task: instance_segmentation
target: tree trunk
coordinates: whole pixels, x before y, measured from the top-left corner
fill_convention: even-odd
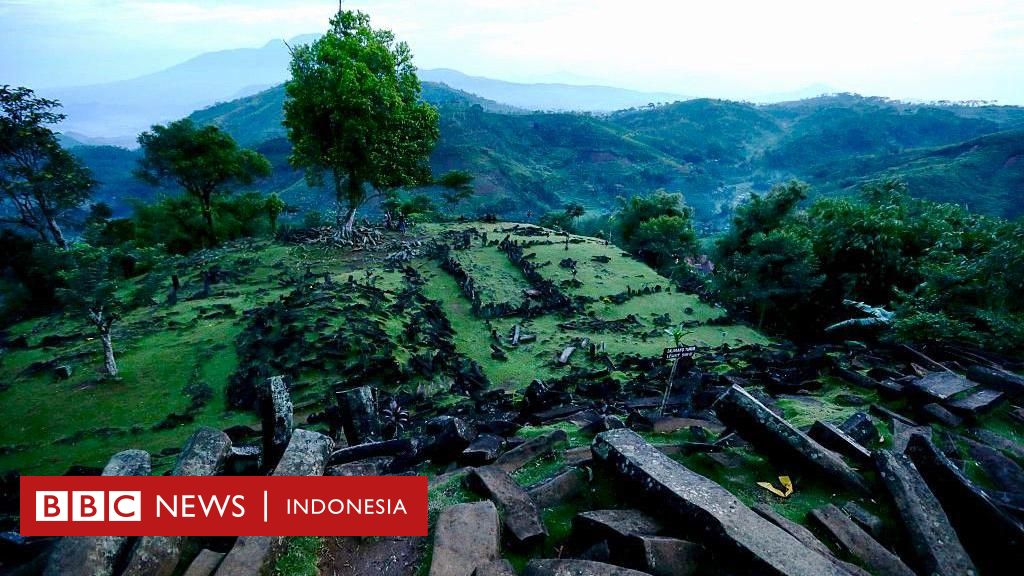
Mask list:
[[[46,218],[46,223],[50,233],[56,246],[60,248],[67,248],[67,243],[59,226],[53,217],[48,215]]]
[[[112,345],[111,336],[110,331],[101,332],[101,338],[104,354],[104,369],[106,374],[112,378],[118,376],[118,368],[116,362]]]
[[[211,199],[211,194],[208,192],[204,192],[202,198],[202,209],[206,227],[207,242],[207,246],[211,247],[215,245],[215,234],[212,214]]]
[[[354,228],[357,210],[354,205],[350,205],[346,210],[346,215],[343,223],[340,227],[340,230],[342,238],[351,238],[354,233]]]

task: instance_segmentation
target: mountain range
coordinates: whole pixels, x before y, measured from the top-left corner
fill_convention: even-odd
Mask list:
[[[683,192],[701,222],[714,229],[726,224],[735,204],[753,193],[764,193],[775,183],[794,177],[810,182],[818,194],[848,194],[865,182],[893,176],[906,178],[914,195],[964,204],[978,211],[1015,218],[1024,212],[1024,108],[998,106],[922,105],[844,94],[766,105],[707,99],[698,99],[601,115],[528,112],[440,84],[424,82],[423,98],[439,108],[442,136],[430,160],[436,172],[465,168],[475,174],[478,193],[470,209],[523,219],[574,200],[597,212],[615,208],[618,197],[664,189]],[[287,201],[297,206],[320,207],[328,198],[322,190],[308,189],[300,173],[287,164],[290,147],[282,123],[284,88],[279,86],[260,93],[196,111],[190,117],[198,123],[217,125],[272,160],[274,174],[259,186],[282,192]],[[74,148],[105,184],[101,195],[123,210],[129,197],[150,198],[155,192],[131,179],[136,152],[112,147],[79,146]]]
[[[289,76],[290,47],[313,41],[317,35],[303,35],[287,41],[274,40],[259,48],[245,48],[206,53],[170,68],[128,80],[84,86],[60,88],[43,91],[43,96],[61,101],[68,118],[59,128],[81,141],[94,140],[132,148],[137,135],[154,124],[170,121],[211,105],[251,95],[284,82]],[[441,83],[525,110],[608,112],[658,102],[668,102],[685,99],[682,95],[638,91],[606,86],[557,83],[517,83],[472,76],[448,69],[419,70],[420,80]]]

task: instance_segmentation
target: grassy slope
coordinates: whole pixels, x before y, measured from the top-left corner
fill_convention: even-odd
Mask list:
[[[198,254],[189,259],[172,260],[152,273],[162,287],[153,295],[154,303],[132,311],[115,327],[114,340],[122,376],[114,382],[98,380],[96,372],[101,364],[99,344],[79,319],[53,316],[13,326],[11,336],[26,335],[31,349],[6,351],[0,358],[0,380],[11,385],[0,397],[0,471],[19,469],[24,473],[59,474],[72,464],[99,466],[115,451],[135,446],[153,452],[176,448],[200,423],[222,428],[238,424],[257,425],[251,413],[225,411],[225,388],[239,361],[235,341],[249,322],[244,311],[260,308],[292,292],[289,279],[328,271],[339,282],[350,276],[384,290],[390,303],[405,284],[399,271],[382,270],[375,256],[368,267],[363,255],[258,242]],[[495,385],[518,390],[535,378],[556,376],[569,370],[553,361],[559,351],[579,337],[605,343],[612,357],[629,352],[656,356],[668,342],[654,316],[668,314],[673,322],[708,320],[722,313],[688,295],[663,292],[634,298],[619,306],[599,298],[642,286],[667,285],[666,280],[612,246],[590,239],[570,246],[568,254],[580,262],[581,288],[566,290],[595,298],[586,311],[595,317],[612,320],[635,314],[640,322],[627,333],[561,329],[558,324],[572,319],[550,315],[526,320],[511,318],[486,321],[475,316],[455,281],[432,260],[420,259],[414,262],[427,281],[423,292],[440,303],[454,328],[457,351],[478,362]],[[473,249],[454,253],[470,265],[482,291],[494,298],[521,299],[526,280],[495,247],[480,247],[478,241]],[[324,406],[326,393],[337,375],[304,370],[294,396],[301,417]],[[695,326],[687,340],[707,346],[761,342],[765,339],[744,326]],[[508,349],[508,361],[492,360],[489,334],[492,327],[505,335],[517,322],[539,337],[536,343]],[[195,414],[195,422],[154,430],[170,413],[184,414],[190,401],[187,388],[205,383],[213,395]],[[552,261],[541,270],[557,282],[570,278],[557,262],[567,255],[562,245],[534,246],[538,263]],[[202,285],[201,272],[216,263],[239,278],[214,286],[211,298],[188,300]],[[309,327],[319,320],[318,333],[339,329],[346,319],[315,308],[300,311]],[[172,269],[180,275],[184,284],[180,301],[173,308],[163,302]],[[32,373],[31,364],[49,361],[74,367],[70,380],[56,380],[51,366]],[[380,313],[386,331],[397,343],[407,317]],[[423,225],[413,233],[434,236],[466,225]],[[37,346],[44,337],[53,335],[72,336],[66,344],[45,348]],[[407,360],[411,350],[404,344],[396,346],[392,356],[401,364]],[[169,469],[175,456],[170,452],[156,461],[157,472]],[[506,225],[476,225],[498,240]],[[573,365],[597,367],[581,351],[573,359]],[[591,256],[608,256],[609,264],[592,263]],[[145,277],[126,289],[126,295],[148,281]],[[220,311],[225,305],[234,311],[228,316]]]

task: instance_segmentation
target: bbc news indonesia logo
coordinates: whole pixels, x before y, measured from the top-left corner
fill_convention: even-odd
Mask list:
[[[35,495],[36,504],[35,517],[36,522],[105,522],[141,522],[140,506],[142,498],[141,491],[37,491]]]
[[[427,477],[262,477],[21,477],[21,534],[27,536],[376,536],[425,536],[427,532]]]

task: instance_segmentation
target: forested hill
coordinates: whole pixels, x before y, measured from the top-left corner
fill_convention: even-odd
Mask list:
[[[613,208],[617,197],[664,188],[683,192],[700,220],[724,223],[736,202],[752,192],[765,192],[773,183],[795,177],[811,182],[818,193],[839,193],[884,176],[903,176],[910,182],[913,195],[968,204],[971,208],[1013,218],[1024,212],[1024,158],[1024,107],[923,105],[843,94],[769,105],[702,99],[622,111],[608,115],[526,112],[436,83],[424,83],[424,97],[441,111],[441,140],[431,159],[436,170],[467,169],[477,176],[476,209],[519,219],[575,200],[594,210]],[[196,122],[216,124],[231,133],[242,145],[254,147],[272,159],[276,174],[262,185],[284,191],[289,202],[314,204],[315,192],[305,187],[300,174],[287,167],[289,147],[281,122],[284,91],[279,86],[252,96],[208,108],[191,115]]]

